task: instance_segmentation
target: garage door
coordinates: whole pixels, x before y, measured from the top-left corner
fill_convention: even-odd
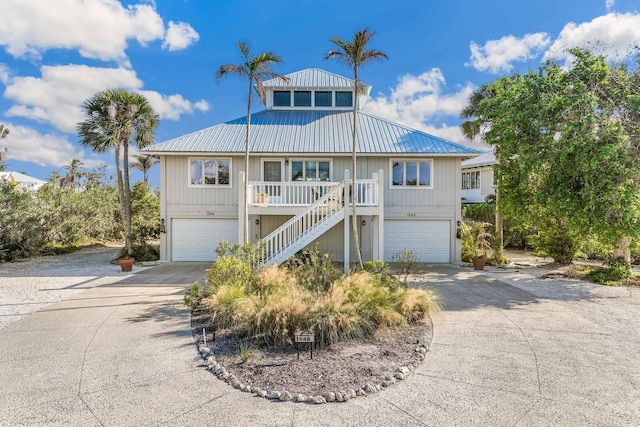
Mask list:
[[[238,236],[237,220],[225,219],[172,219],[172,261],[213,261],[216,257],[215,251],[219,240],[227,240],[236,244]]]
[[[392,261],[392,256],[403,250],[408,250],[413,251],[417,255],[419,262],[447,263],[450,262],[450,221],[416,220],[386,220],[384,230],[384,260],[388,262]]]

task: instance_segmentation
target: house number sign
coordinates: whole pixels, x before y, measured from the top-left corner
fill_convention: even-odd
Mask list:
[[[295,333],[295,340],[297,352],[297,358],[300,359],[300,352],[299,348],[300,344],[309,345],[310,349],[310,358],[313,359],[313,348],[315,341],[315,334],[308,332]]]

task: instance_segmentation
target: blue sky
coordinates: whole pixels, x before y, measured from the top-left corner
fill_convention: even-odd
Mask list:
[[[248,1],[213,0],[2,0],[0,19],[0,122],[10,127],[11,134],[0,145],[8,149],[7,168],[43,179],[78,157],[88,169],[104,162],[113,170],[111,155],[98,155],[81,145],[75,133],[76,123],[82,119],[81,102],[101,90],[118,87],[143,93],[163,119],[155,137],[159,142],[245,115],[246,82],[230,77],[217,86],[213,75],[221,64],[239,62],[236,43],[247,39],[255,53],[272,50],[286,61],[274,70],[285,74],[313,66],[350,77],[350,71],[338,63],[323,60],[332,36],[350,38],[355,30],[368,27],[377,33],[370,46],[387,52],[389,61],[371,64],[362,70],[362,79],[373,87],[366,111],[457,142],[467,143],[458,130],[459,114],[473,89],[502,75],[538,67],[544,59],[567,60],[566,48],[597,46],[598,52],[618,61],[626,58],[631,45],[640,43],[640,3],[624,0],[455,1],[373,0],[297,0]],[[152,182],[157,183],[158,167],[151,174]]]

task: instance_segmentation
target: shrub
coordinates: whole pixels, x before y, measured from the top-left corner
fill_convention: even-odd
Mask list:
[[[133,245],[132,252],[132,257],[137,261],[143,262],[144,261],[154,261],[158,260],[160,255],[159,250],[156,246],[146,243],[138,243]]]
[[[330,254],[321,254],[317,248],[306,250],[288,260],[287,264],[289,269],[294,275],[298,283],[302,286],[313,292],[319,291],[326,292],[334,281],[343,276],[343,272],[332,263]]]
[[[186,305],[192,310],[196,309],[201,302],[202,296],[200,292],[199,284],[198,280],[192,284],[192,286],[186,290],[184,298],[185,305]]]
[[[308,263],[303,262],[287,268],[275,267],[254,270],[239,258],[228,255],[228,250],[224,256],[220,256],[212,268],[208,270],[206,282],[201,293],[197,282],[185,294],[185,303],[193,308],[199,304],[207,312],[216,328],[228,328],[250,340],[260,340],[270,345],[280,346],[293,343],[295,333],[301,331],[313,331],[316,335],[316,341],[322,345],[328,345],[347,340],[364,340],[372,338],[378,331],[422,320],[428,310],[437,307],[434,296],[426,290],[398,288],[396,279],[392,277],[386,264],[378,262],[366,266],[376,273],[363,271],[344,277],[325,261],[330,257],[320,255],[314,250],[307,254]],[[322,278],[313,280],[313,272],[319,272]],[[389,277],[395,280],[395,284],[390,284]]]
[[[364,263],[363,266],[364,271],[366,271],[371,274],[372,278],[378,285],[386,287],[394,291],[399,287],[401,283],[399,279],[392,275],[392,274],[387,263],[378,260],[376,261],[369,261]],[[406,281],[405,284],[406,287]]]
[[[417,267],[418,260],[417,256],[413,251],[404,250],[398,253],[397,253],[392,256],[392,261],[397,264],[399,278],[402,277],[402,281],[405,287],[407,284],[408,276],[412,273],[416,271]]]
[[[573,232],[561,221],[554,221],[552,220],[540,226],[537,235],[531,236],[531,240],[536,250],[536,254],[542,256],[548,256],[553,258],[555,262],[563,264],[570,264],[579,248],[579,236]]]
[[[587,276],[591,281],[609,286],[620,286],[624,280],[633,277],[633,275],[628,267],[624,265],[614,265],[609,267],[603,267],[597,268],[589,272]]]

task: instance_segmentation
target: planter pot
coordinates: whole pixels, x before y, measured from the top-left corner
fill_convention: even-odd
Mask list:
[[[257,203],[260,204],[267,204],[268,202],[268,196],[257,196]]]
[[[474,258],[473,261],[473,266],[474,270],[483,270],[485,265],[486,259],[484,258]]]
[[[120,265],[123,272],[128,272],[132,271],[133,264],[135,260],[132,258],[120,258],[122,259],[118,259],[118,261]]]

